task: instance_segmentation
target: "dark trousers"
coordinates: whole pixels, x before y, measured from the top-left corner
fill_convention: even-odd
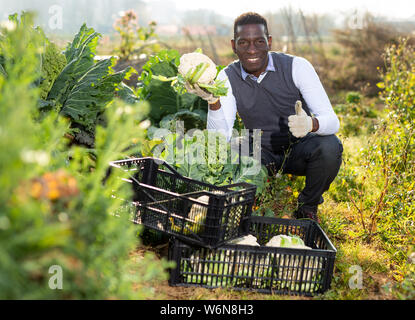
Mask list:
[[[330,185],[339,171],[342,160],[343,147],[339,139],[335,135],[321,136],[311,133],[291,144],[285,152],[275,153],[262,145],[261,152],[261,162],[268,168],[269,174],[275,174],[282,169],[282,173],[306,177],[305,186],[298,198],[298,205],[313,210],[324,201],[322,194],[329,189]]]

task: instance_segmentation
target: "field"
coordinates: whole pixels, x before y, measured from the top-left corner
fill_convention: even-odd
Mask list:
[[[339,30],[329,41],[297,42],[295,46],[275,38],[272,50],[303,56],[313,63],[328,94],[341,123],[338,135],[344,148],[342,168],[324,197],[325,201],[319,208],[321,226],[337,249],[331,288],[324,293],[310,298],[221,289],[169,287],[167,269],[172,266],[167,257],[167,239],[145,237],[144,229],[131,223],[122,211],[117,220],[113,215],[120,207],[123,199],[131,199],[131,191],[119,178],[107,170],[110,161],[138,155],[153,156],[159,143],[153,136],[154,129],[171,127],[177,121],[184,121],[185,130],[206,128],[207,105],[195,96],[178,92],[168,84],[151,78],[151,73],[172,76],[177,70],[177,61],[181,54],[200,48],[218,64],[225,65],[236,59],[225,36],[211,36],[168,38],[159,37],[151,26],[141,28],[137,34],[119,29],[120,37],[102,37],[85,24],[69,42],[53,38],[33,28],[30,15],[20,17],[15,15],[9,25],[0,28],[0,138],[1,152],[0,208],[0,299],[147,299],[170,300],[278,300],[294,299],[327,300],[411,300],[415,298],[415,192],[415,143],[414,139],[415,63],[414,38],[387,31],[384,26],[371,22],[360,30]],[[254,215],[291,219],[298,194],[304,185],[304,178],[286,175],[271,178],[257,177],[233,177],[231,181],[244,178],[257,182],[261,190],[255,200]],[[220,178],[223,167],[212,167],[204,171],[178,171],[213,184],[225,184]],[[63,289],[55,290],[61,283],[52,276],[51,266],[58,266],[64,275]]]

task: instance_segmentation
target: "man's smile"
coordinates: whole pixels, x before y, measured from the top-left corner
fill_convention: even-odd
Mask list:
[[[251,63],[256,63],[260,61],[260,58],[247,58],[247,61]]]

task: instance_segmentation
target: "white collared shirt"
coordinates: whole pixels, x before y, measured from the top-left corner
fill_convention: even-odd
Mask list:
[[[319,121],[319,128],[315,133],[319,135],[328,135],[335,134],[339,129],[339,120],[333,109],[329,99],[313,66],[305,58],[299,57],[294,57],[292,68],[292,75],[295,86],[298,88],[310,111]],[[219,131],[225,134],[229,140],[231,138],[233,126],[236,118],[237,108],[236,102],[228,77],[223,69],[218,75],[218,80],[226,80],[226,86],[228,89],[228,95],[220,97],[221,108],[214,111],[209,109],[207,119],[207,130]],[[260,84],[267,72],[279,72],[274,67],[270,52],[269,54],[268,65],[266,69],[258,78],[245,72],[241,66],[242,77],[245,79],[247,75]]]

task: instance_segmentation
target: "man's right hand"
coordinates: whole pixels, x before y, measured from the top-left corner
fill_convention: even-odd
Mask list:
[[[208,102],[208,104],[214,104],[219,101],[219,97],[214,96],[213,94],[206,91],[201,88],[196,84],[193,85],[193,86],[186,82],[185,85],[185,87],[187,91],[188,92],[196,95]]]

